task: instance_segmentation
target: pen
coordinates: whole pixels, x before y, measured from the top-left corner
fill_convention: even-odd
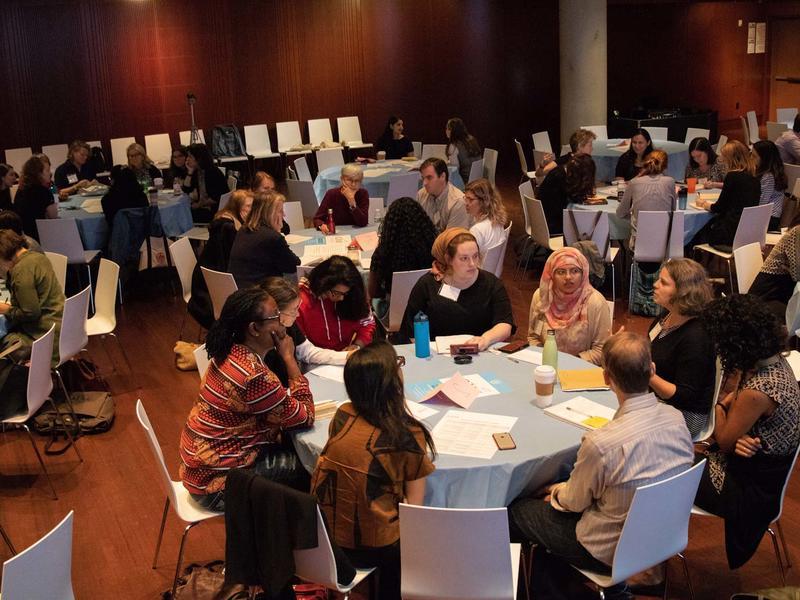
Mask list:
[[[588,414],[573,408],[567,406],[566,409],[572,412],[579,414],[588,418],[598,418],[598,417]]]

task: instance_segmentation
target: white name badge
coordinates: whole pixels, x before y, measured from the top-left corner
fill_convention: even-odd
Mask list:
[[[662,330],[662,327],[660,323],[656,323],[656,325],[650,330],[649,335],[649,339],[652,341],[650,342],[654,341]]]
[[[67,177],[68,183],[73,184],[77,183],[78,182],[78,178],[76,174],[68,174]]]
[[[439,291],[439,295],[457,302],[461,290],[458,288],[442,282],[442,285]]]

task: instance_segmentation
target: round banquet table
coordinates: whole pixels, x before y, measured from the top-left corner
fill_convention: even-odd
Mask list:
[[[65,201],[59,202],[59,218],[75,218],[85,250],[102,250],[106,245],[108,234],[108,225],[103,212],[89,212],[81,207],[86,200],[101,200],[101,196],[86,197],[79,195],[72,195]],[[167,237],[177,237],[191,229],[193,225],[189,199],[186,194],[175,196],[171,190],[162,190],[158,196],[158,204],[162,226]]]
[[[390,177],[405,173],[418,168],[423,161],[383,160],[361,166],[364,172],[364,178],[362,185],[368,192],[370,197],[377,198],[387,198]],[[315,193],[320,202],[327,190],[341,186],[341,166],[335,166],[320,171],[314,182]],[[465,186],[456,166],[448,165],[449,175],[449,181],[456,187],[463,190]],[[421,187],[421,178],[418,186]]]
[[[622,141],[620,139],[604,140],[594,140],[592,156],[596,166],[596,181],[614,181],[616,166],[620,156],[627,150],[628,146],[621,148],[616,146]],[[668,163],[667,174],[677,181],[683,181],[688,160],[688,145],[680,142],[653,140],[653,148],[665,151],[668,155]]]
[[[417,401],[409,385],[451,375],[457,370],[464,375],[478,373],[488,380],[490,376],[499,380],[511,391],[475,399],[468,412],[490,413],[518,417],[510,432],[516,444],[516,450],[496,451],[491,459],[439,454],[435,462],[436,469],[426,480],[425,504],[429,506],[467,508],[505,507],[526,490],[531,492],[559,478],[565,478],[571,470],[584,429],[549,416],[534,405],[533,374],[535,365],[521,361],[515,362],[504,355],[484,351],[475,357],[471,365],[455,365],[450,355],[437,355],[433,346],[430,360],[415,358],[413,345],[399,345],[395,350],[407,360],[403,369],[407,398]],[[311,429],[297,432],[293,436],[294,444],[306,469],[312,473],[318,457],[327,441],[330,419],[318,420]],[[345,401],[347,397],[343,383],[308,374],[311,389],[315,399]],[[590,392],[563,392],[556,386],[553,404],[581,395],[609,407],[617,407],[617,400],[610,391]],[[425,405],[440,412],[423,420],[431,431],[447,410],[463,410],[454,406],[426,403]],[[573,369],[588,368],[593,366],[576,357],[559,352],[559,367]]]
[[[293,241],[292,236],[299,236],[311,238],[300,242],[289,244],[291,250],[302,260],[305,252],[305,247],[323,244],[331,238],[336,236],[326,236],[318,230],[314,228],[292,231],[287,239],[287,243]],[[364,227],[358,227],[350,225],[336,226],[337,235],[343,236],[346,235],[352,239],[361,234],[378,231],[380,225],[376,224],[369,224]],[[369,271],[371,256],[375,250],[364,250],[360,251],[361,261],[357,267],[362,275],[366,284]]]

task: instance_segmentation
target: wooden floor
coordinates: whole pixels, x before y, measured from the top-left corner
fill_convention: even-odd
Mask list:
[[[157,570],[150,569],[164,501],[154,460],[134,413],[137,397],[142,399],[159,438],[170,472],[177,478],[179,433],[196,393],[199,379],[196,372],[180,372],[174,368],[172,349],[186,310],[181,298],[173,298],[170,290],[129,284],[125,304],[119,311],[118,335],[133,363],[133,373],[126,372],[125,364],[113,340],[90,340],[89,353],[108,376],[117,405],[116,422],[109,434],[80,438],[79,445],[86,462],[80,464],[73,452],[45,459],[60,498],[54,501],[25,434],[16,430],[0,434],[0,522],[20,551],[52,528],[70,510],[75,509],[73,564],[73,580],[77,598],[155,599],[170,585],[183,526],[170,514]],[[740,571],[728,571],[724,555],[722,523],[714,519],[692,518],[687,556],[696,598],[726,598],[733,592],[779,585],[780,581],[770,541],[765,539],[755,557]],[[218,518],[197,526],[189,535],[184,564],[224,558],[224,525]],[[513,251],[509,250],[503,277],[512,300],[519,337],[525,337],[529,303],[536,284],[531,274],[514,280]],[[800,491],[797,480],[790,487],[782,520],[791,554],[799,560],[798,544]],[[522,219],[514,180],[501,186],[514,222],[513,236],[522,234]],[[670,561],[672,598],[688,597],[684,578],[677,561]],[[624,323],[629,330],[645,331],[646,319],[627,317],[618,301],[615,328]],[[184,336],[189,340],[198,330],[189,319]],[[790,583],[800,583],[795,567],[789,574]],[[0,560],[9,557],[7,548],[0,543]]]

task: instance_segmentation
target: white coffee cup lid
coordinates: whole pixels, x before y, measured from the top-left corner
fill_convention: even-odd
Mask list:
[[[548,365],[540,365],[535,368],[535,373],[541,375],[548,375],[555,374],[555,370],[552,366]]]

